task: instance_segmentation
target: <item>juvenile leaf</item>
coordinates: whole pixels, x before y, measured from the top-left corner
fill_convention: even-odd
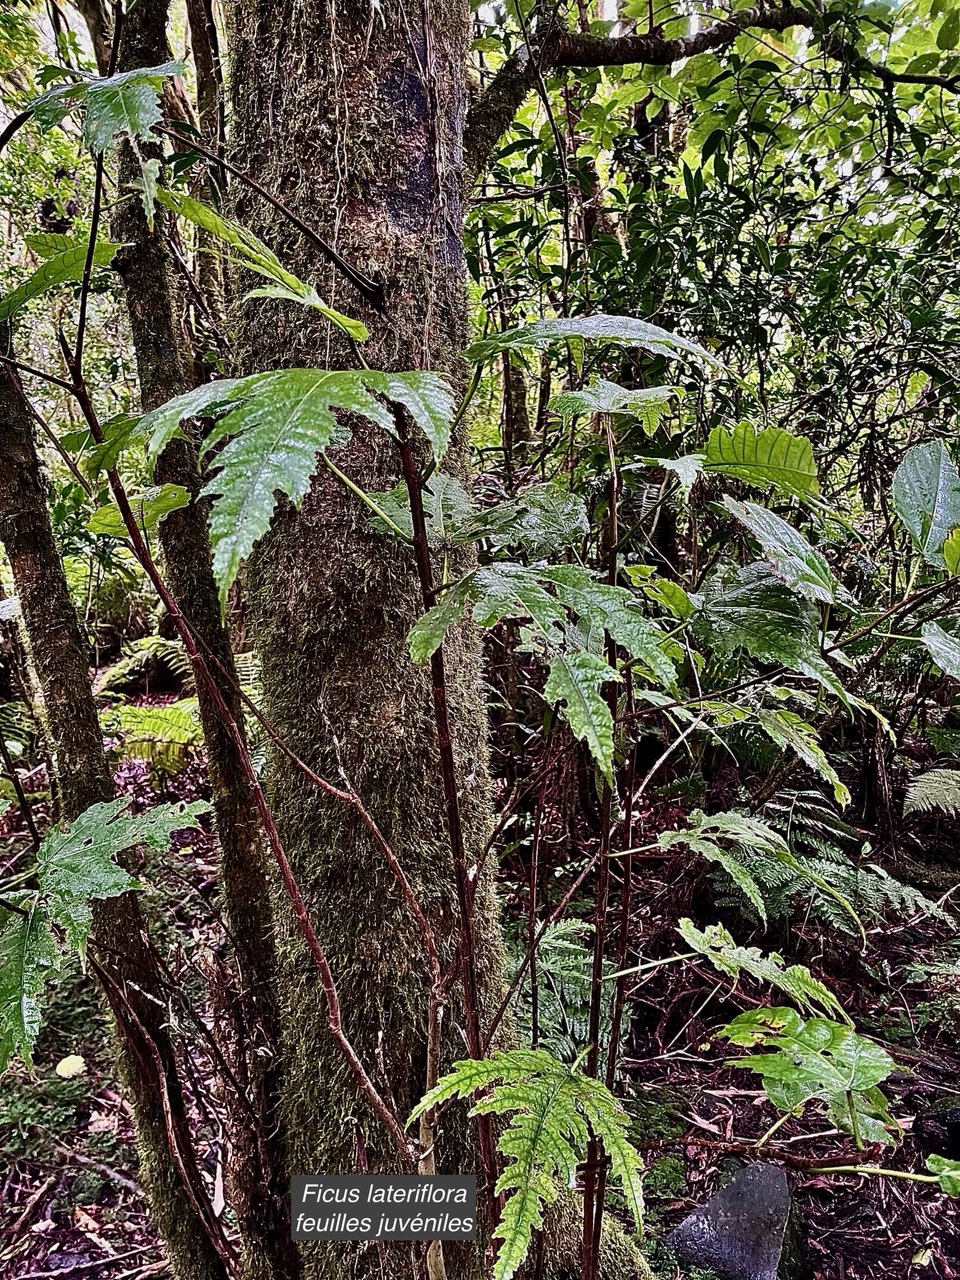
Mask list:
[[[836,601],[838,587],[833,575],[824,559],[797,530],[772,512],[749,502],[740,503],[727,496],[722,503],[731,514],[747,527],[756,539],[778,578],[787,586],[813,601],[832,603]]]
[[[555,584],[558,599],[591,624],[602,626],[616,642],[624,647],[632,657],[643,663],[663,686],[672,691],[677,689],[677,674],[673,663],[663,650],[664,637],[662,632],[639,611],[636,598],[629,590],[599,582],[587,571],[571,564],[543,570],[543,578]]]
[[[476,1101],[472,1114],[491,1114],[511,1117],[498,1142],[498,1149],[509,1161],[497,1184],[497,1192],[509,1194],[494,1237],[501,1241],[494,1267],[494,1280],[511,1280],[525,1259],[534,1231],[543,1225],[543,1209],[555,1201],[562,1188],[569,1185],[584,1154],[592,1131],[609,1158],[611,1174],[621,1185],[637,1230],[641,1227],[643,1208],[641,1178],[642,1162],[627,1138],[628,1116],[601,1082],[585,1076],[542,1050],[517,1050],[494,1055],[490,1059],[461,1061],[418,1103],[407,1124],[448,1098],[473,1096],[485,1089],[490,1091]]]
[[[845,1021],[850,1021],[838,999],[827,987],[814,977],[806,966],[796,965],[786,966],[782,956],[774,952],[765,956],[756,948],[739,947],[723,925],[711,925],[701,932],[687,917],[679,921],[678,931],[690,947],[706,958],[720,971],[735,979],[745,972],[759,981],[767,983],[781,990],[806,1011],[816,1013],[819,1009],[829,1014],[835,1014]]]
[[[17,1054],[29,1068],[35,1042],[40,1029],[43,993],[47,982],[60,967],[56,942],[45,915],[34,894],[27,892],[16,892],[5,896],[18,911],[0,909],[0,1074],[5,1070],[12,1056]]]
[[[559,655],[552,660],[544,692],[545,701],[564,704],[566,708],[564,717],[578,740],[586,741],[591,753],[605,777],[612,785],[614,748],[613,735],[613,718],[609,707],[601,692],[606,683],[620,680],[619,675],[600,656],[587,652],[577,652],[566,655]]]
[[[130,506],[139,527],[148,534],[154,532],[166,516],[189,505],[190,493],[185,487],[173,484],[149,488],[142,494],[129,496]],[[90,517],[87,524],[91,532],[116,538],[128,537],[127,529],[117,504],[111,502],[96,510]]]
[[[780,747],[791,747],[807,765],[831,784],[835,798],[842,807],[847,805],[851,798],[848,788],[843,784],[819,743],[815,729],[799,715],[785,708],[773,710],[760,710],[757,714],[758,721],[766,734]]]
[[[459,532],[470,519],[472,512],[469,495],[455,478],[436,471],[422,491],[422,499],[428,540],[432,546],[449,545],[460,541]],[[409,538],[413,538],[413,526],[408,490],[405,483],[401,483],[392,490],[384,492],[373,492],[368,495],[388,518]],[[374,513],[368,517],[373,526],[387,533],[393,532],[387,524]]]
[[[82,280],[88,250],[86,244],[75,243],[68,247],[48,257],[28,279],[0,300],[0,321],[6,320],[29,301],[62,284]],[[108,266],[120,246],[106,241],[98,240],[93,257],[93,266]]]
[[[184,74],[186,65],[178,60],[158,66],[134,69],[103,78],[85,76],[81,81],[58,85],[45,93],[32,104],[35,116],[42,129],[47,129],[60,122],[69,111],[82,104],[86,107],[83,129],[84,142],[95,152],[102,153],[111,143],[116,135],[123,133],[140,140],[149,137],[153,126],[162,119],[160,97],[165,79]]]
[[[375,394],[404,404],[428,438],[442,448],[453,401],[449,387],[439,376],[427,372],[389,373],[367,370],[333,372],[314,369],[283,369],[207,385],[175,398],[140,420],[152,453],[157,453],[178,430],[180,422],[189,417],[223,415],[204,440],[207,450],[227,438],[229,443],[216,455],[217,472],[202,492],[214,498],[210,519],[216,575],[224,597],[235,579],[240,565],[269,527],[277,502],[278,491],[300,506],[322,451],[347,444],[352,434],[335,415],[336,411],[363,416],[389,432],[394,427],[391,410]]]
[[[817,1016],[805,1021],[791,1008],[760,1008],[739,1016],[719,1033],[733,1043],[746,1046],[761,1045],[775,1050],[732,1061],[729,1065],[747,1068],[761,1075],[767,1096],[783,1111],[791,1111],[815,1098],[825,1102],[829,1117],[839,1126],[863,1141],[892,1143],[888,1126],[893,1125],[884,1096],[876,1087],[894,1071],[896,1064],[880,1046],[855,1032],[852,1027]]]
[[[942,439],[927,444],[915,446],[909,450],[894,475],[892,495],[894,508],[926,561],[941,568],[945,567],[943,548],[946,538],[960,523],[960,474],[951,460]]]
[[[284,267],[277,256],[257,237],[239,223],[221,214],[202,202],[182,193],[160,188],[154,191],[155,200],[232,248],[236,256],[232,260],[270,281],[271,285],[249,291],[245,298],[268,297],[297,302],[317,310],[355,341],[364,341],[370,336],[366,326],[327,305],[313,288]]]
[[[116,863],[116,857],[134,845],[146,844],[165,852],[172,832],[196,826],[195,817],[210,807],[203,801],[159,805],[141,814],[125,812],[129,803],[125,797],[90,807],[65,831],[54,830],[43,840],[37,855],[38,880],[49,906],[51,918],[65,929],[68,941],[84,955],[92,919],[91,900],[115,896],[139,887],[139,883]]]
[[[815,497],[819,492],[816,467],[810,440],[777,427],[767,427],[758,431],[753,423],[744,420],[730,432],[721,427],[714,428],[709,435],[705,449],[704,471],[721,472],[762,490],[773,486],[782,492],[800,497]]]
[[[680,388],[670,386],[636,389],[626,388],[603,379],[598,380],[579,390],[562,392],[552,397],[549,407],[567,421],[578,415],[592,414],[631,413],[642,421],[648,436],[655,432],[661,419],[672,410],[671,400],[680,392]]]
[[[604,314],[590,316],[539,320],[474,343],[465,352],[467,359],[482,364],[504,350],[519,349],[542,350],[556,342],[576,339],[614,342],[643,349],[657,355],[674,358],[683,354],[692,355],[716,365],[714,357],[696,343],[637,318]]]

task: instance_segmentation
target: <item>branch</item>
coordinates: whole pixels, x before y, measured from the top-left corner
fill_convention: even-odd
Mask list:
[[[566,31],[552,31],[533,47],[524,47],[505,61],[486,89],[469,109],[465,133],[465,164],[471,184],[481,174],[500,139],[542,72],[558,69],[634,65],[668,66],[698,54],[726,48],[748,29],[781,33],[796,26],[810,29],[837,21],[843,16],[788,4],[777,7],[758,7],[736,11],[688,36],[666,40],[658,29],[643,35],[605,37]],[[877,77],[888,89],[897,84],[915,84],[960,93],[960,77],[897,73],[862,56],[851,42],[836,37],[824,41],[823,53],[852,69]]]

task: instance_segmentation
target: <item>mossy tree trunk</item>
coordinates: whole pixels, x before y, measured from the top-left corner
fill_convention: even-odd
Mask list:
[[[228,1272],[222,1253],[222,1232],[212,1212],[195,1158],[190,1125],[169,1030],[168,995],[135,895],[131,893],[95,904],[91,958],[117,1022],[120,1072],[132,1104],[137,1128],[144,1181],[155,1222],[168,1245],[178,1280],[227,1280]],[[43,706],[42,716],[53,764],[58,818],[71,822],[92,805],[112,799],[114,791],[90,683],[87,648],[69,591],[53,532],[30,409],[17,376],[5,365],[0,366],[0,541],[10,564]],[[0,324],[0,350],[9,350],[9,327]]]
[[[363,354],[373,368],[440,370],[458,379],[458,352],[467,338],[460,163],[468,24],[467,5],[457,2],[403,11],[393,0],[374,7],[295,0],[287,6],[243,0],[230,8],[234,160],[384,288],[385,315],[364,304],[289,223],[237,187],[239,214],[333,305],[364,319],[372,332]],[[335,782],[345,773],[384,830],[428,912],[448,967],[455,962],[458,919],[428,680],[409,660],[405,635],[422,608],[412,555],[371,528],[357,499],[321,469],[300,513],[283,513],[249,568],[247,586],[270,719],[299,756]],[[428,976],[423,941],[386,863],[357,819],[281,760],[276,766],[271,795],[280,829],[331,960],[350,1036],[377,1081],[405,1116],[424,1091]],[[283,938],[282,1021],[287,1089],[284,1104],[292,1170],[319,1172],[399,1169],[396,1154],[363,1104],[325,1025],[325,1006],[318,978],[280,904]],[[485,718],[476,639],[463,633],[453,641],[447,663],[469,859],[477,859],[488,830]],[[260,301],[238,308],[239,369],[305,365],[356,368],[352,350],[303,310]],[[411,1275],[411,1246],[337,1244],[304,1249],[310,1278]],[[389,437],[357,423],[353,442],[336,461],[366,489],[390,489],[400,481],[399,454]],[[480,897],[478,937],[482,989],[499,992],[500,939],[489,892]],[[478,1171],[468,1125],[438,1152],[439,1171]],[[465,1055],[463,1021],[455,988],[445,1016],[445,1060]],[[481,1273],[476,1249],[453,1272],[464,1279]],[[463,440],[454,444],[449,467],[465,479]]]

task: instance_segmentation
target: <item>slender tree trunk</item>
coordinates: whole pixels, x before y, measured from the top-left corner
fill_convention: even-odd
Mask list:
[[[223,1048],[238,1082],[248,1089],[248,1107],[228,1107],[228,1189],[240,1230],[246,1280],[270,1280],[274,1275],[297,1277],[297,1256],[289,1237],[283,1140],[276,1111],[281,1086],[275,994],[276,960],[266,858],[254,804],[231,739],[208,688],[198,681],[198,699],[221,853],[223,901],[239,971],[239,991],[233,994],[240,1016]],[[142,409],[148,411],[193,386],[189,348],[162,209],[151,232],[140,201],[132,196],[116,206],[110,230],[123,247],[114,262],[122,277],[138,371]],[[212,571],[206,505],[196,502],[166,518],[159,532],[165,573],[177,602],[210,659],[210,668],[236,723],[243,725],[243,709],[235,689],[236,669]],[[167,37],[169,0],[141,0],[126,12],[117,62],[118,71],[163,64],[172,57]],[[180,484],[196,495],[200,487],[196,450],[188,441],[173,441],[156,462],[156,482]],[[219,109],[213,34],[203,26],[194,34],[202,49],[197,71],[202,85],[201,121],[214,129]],[[120,148],[119,179],[121,189],[140,179],[140,164],[133,149],[124,143]],[[191,20],[210,13],[205,0],[191,0]],[[207,283],[218,282],[214,306],[219,305],[219,270],[207,273]],[[163,149],[144,143],[143,150],[158,157]],[[231,993],[219,993],[217,999],[231,999]]]
[[[8,366],[0,366],[0,540],[10,563],[42,700],[45,729],[53,758],[60,817],[70,822],[91,805],[113,798],[113,787],[91,689],[86,649],[54,539],[30,411],[19,382]],[[157,1226],[168,1244],[179,1280],[225,1280],[228,1271],[213,1241],[223,1236],[213,1217],[197,1166],[173,1048],[167,1028],[167,997],[134,893],[96,903],[92,955],[117,1023],[121,1071],[136,1117],[144,1180]],[[2,348],[8,349],[9,330],[2,326]]]

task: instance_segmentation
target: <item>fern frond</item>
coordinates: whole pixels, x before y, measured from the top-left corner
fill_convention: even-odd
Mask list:
[[[903,807],[904,816],[917,812],[921,813],[939,810],[953,816],[960,812],[960,770],[937,768],[928,771],[915,778],[909,783]]]

